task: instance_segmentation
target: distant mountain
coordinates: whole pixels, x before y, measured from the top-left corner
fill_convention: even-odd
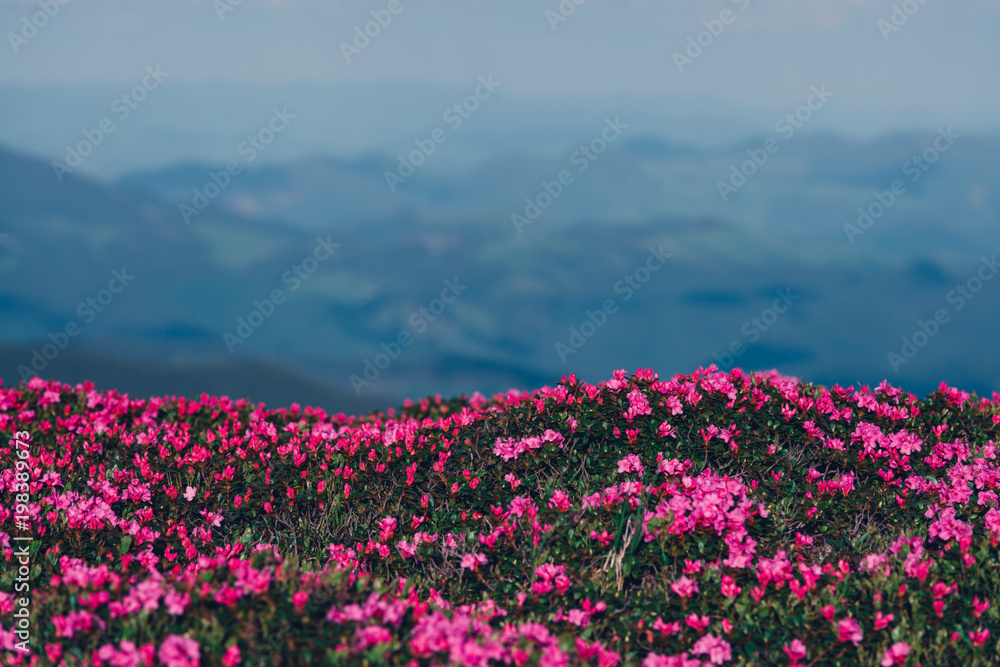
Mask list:
[[[952,128],[950,143],[934,132],[894,135],[863,142],[820,133],[772,134],[714,150],[673,143],[651,135],[623,135],[598,156],[570,143],[559,157],[513,151],[458,170],[436,164],[434,155],[407,177],[387,183],[387,174],[409,173],[396,156],[374,153],[358,159],[315,158],[249,168],[222,193],[217,202],[229,210],[253,217],[281,219],[307,231],[351,226],[387,218],[414,217],[440,224],[466,225],[470,220],[513,229],[510,216],[527,212],[530,200],[548,197],[543,188],[565,170],[573,179],[540,216],[547,225],[585,221],[637,222],[657,218],[687,219],[709,217],[726,220],[759,233],[784,237],[789,244],[837,244],[903,257],[932,253],[949,253],[949,262],[986,244],[1000,243],[1000,138],[964,135],[960,128]],[[190,165],[131,174],[120,182],[176,202],[189,201],[217,164]],[[859,222],[859,208],[879,210],[875,192],[889,192],[895,180],[906,190],[858,237],[844,229]],[[774,140],[775,153],[764,151],[768,138]]]
[[[458,169],[505,151],[557,156],[568,146],[590,139],[608,113],[620,114],[629,124],[633,136],[668,129],[686,140],[708,146],[733,141],[769,121],[774,113],[733,107],[717,99],[694,99],[665,94],[656,96],[609,93],[567,97],[522,95],[503,87],[456,130],[444,122],[443,113],[465,97],[478,85],[475,77],[446,86],[416,82],[315,84],[290,82],[279,84],[221,81],[193,83],[172,75],[124,120],[111,109],[112,102],[132,86],[91,84],[0,84],[0,99],[12,102],[0,105],[0,142],[21,151],[62,159],[68,146],[83,140],[83,132],[108,117],[116,128],[84,162],[88,171],[105,178],[178,164],[193,157],[216,166],[238,157],[238,144],[264,127],[275,105],[296,115],[288,131],[268,146],[258,162],[297,161],[313,155],[363,156],[373,151],[392,156],[413,150],[415,140],[426,137],[435,126],[448,130],[448,141],[433,157],[434,164]]]
[[[203,393],[228,396],[234,399],[245,398],[274,407],[285,407],[295,403],[321,407],[332,413],[362,414],[395,406],[392,400],[376,396],[357,396],[353,392],[336,390],[277,365],[254,361],[234,361],[211,364],[168,364],[128,362],[114,357],[112,349],[103,354],[78,353],[70,349],[54,360],[40,375],[73,384],[91,381],[99,391],[113,389],[136,397],[159,396],[184,396],[197,399]],[[19,381],[17,374],[8,374],[7,369],[31,362],[32,348],[0,345],[0,362],[5,384],[10,385]]]
[[[188,182],[202,188],[211,165],[190,165],[109,185],[70,175],[60,185],[48,164],[0,150],[0,281],[0,343],[19,349],[0,360],[0,375],[8,385],[45,345],[68,344],[42,373],[55,373],[77,353],[88,359],[111,358],[126,366],[120,377],[156,376],[170,388],[177,372],[191,379],[184,393],[213,373],[287,386],[300,376],[343,404],[342,394],[383,404],[429,393],[472,395],[554,383],[571,368],[587,379],[641,364],[687,372],[701,365],[771,368],[827,384],[878,383],[884,376],[916,393],[928,393],[942,380],[988,393],[996,389],[1000,358],[990,334],[1000,321],[999,281],[987,283],[959,309],[949,297],[997,247],[995,159],[973,139],[960,145],[852,245],[842,227],[875,188],[889,187],[894,167],[928,138],[888,138],[871,146],[817,137],[815,155],[789,144],[725,207],[698,204],[716,196],[706,174],[724,173],[734,153],[701,151],[638,136],[610,149],[519,233],[509,218],[569,164],[513,155],[456,174],[421,172],[395,194],[378,192],[378,156],[357,160],[319,158],[239,173],[188,225],[179,211]],[[909,348],[921,325],[943,308],[949,317],[920,348]],[[112,270],[136,276],[123,291],[111,295]],[[264,394],[241,379],[214,391]],[[59,333],[77,324],[78,334],[66,342]],[[99,298],[112,299],[100,312],[88,303]],[[130,386],[112,376],[107,386]]]

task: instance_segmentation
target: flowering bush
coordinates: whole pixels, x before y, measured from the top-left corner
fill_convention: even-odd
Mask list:
[[[1000,593],[997,434],[1000,423],[1000,394],[984,400],[946,386],[922,400],[884,382],[874,389],[813,386],[776,374],[721,373],[713,366],[665,381],[644,369],[593,386],[570,376],[553,388],[445,401],[437,397],[361,418],[309,408],[272,409],[222,397],[137,399],[39,380],[0,390],[0,645],[6,665],[168,666],[285,664],[702,666],[717,665],[1000,665]],[[13,609],[30,595],[30,643],[22,643]],[[14,592],[26,543],[29,592]],[[18,438],[27,440],[27,466],[19,466]]]

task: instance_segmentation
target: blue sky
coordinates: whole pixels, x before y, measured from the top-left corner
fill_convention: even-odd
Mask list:
[[[1000,34],[1000,1],[923,2],[901,27],[885,40],[876,23],[891,16],[894,3],[882,0],[822,0],[810,2],[744,0],[701,3],[587,0],[553,30],[544,12],[558,9],[557,0],[460,1],[438,0],[401,0],[403,9],[363,53],[348,65],[338,46],[389,2],[321,2],[313,0],[245,0],[221,18],[208,0],[166,0],[153,3],[116,0],[72,0],[15,55],[8,34],[19,30],[22,18],[39,10],[37,2],[1,2],[0,25],[8,38],[0,54],[0,83],[80,82],[128,82],[147,64],[159,62],[186,81],[307,82],[375,82],[416,81],[447,85],[465,82],[490,71],[507,78],[510,91],[530,95],[629,93],[713,97],[736,104],[764,107],[795,103],[805,86],[822,82],[843,91],[846,106],[901,113],[908,107],[986,117],[999,111],[996,34]],[[727,8],[736,18],[682,75],[670,56]]]
[[[211,101],[219,111],[210,121],[191,101],[199,85],[229,84],[265,90],[280,84],[332,84],[336,109],[318,97],[299,108],[336,119],[341,137],[326,136],[302,123],[302,142],[333,152],[359,154],[370,148],[388,150],[433,121],[443,100],[453,100],[481,75],[492,74],[504,84],[492,121],[500,143],[546,136],[554,148],[568,141],[557,130],[562,116],[573,134],[613,111],[635,119],[637,128],[679,141],[730,142],[771,132],[775,121],[804,102],[812,86],[824,85],[835,95],[808,127],[862,138],[902,130],[931,131],[944,124],[970,132],[997,132],[1000,115],[1000,1],[897,0],[715,0],[705,3],[654,2],[646,0],[504,0],[399,0],[401,9],[371,42],[347,61],[341,47],[391,0],[333,2],[314,0],[71,0],[60,6],[57,0],[0,0],[0,98],[1,142],[41,155],[55,154],[106,106],[105,98],[136,83],[147,66],[158,65],[171,74],[170,83],[146,112],[166,146],[144,150],[145,161],[126,157],[112,163],[112,146],[92,166],[111,171],[186,158],[218,158],[230,140],[209,149],[201,135],[217,136],[227,117],[240,124],[251,98],[221,94]],[[45,2],[59,9],[29,40],[16,37]],[[105,86],[71,104],[39,93],[72,86]],[[679,71],[676,54],[685,52],[691,39],[708,45]],[[561,5],[575,10],[557,23],[552,18]],[[137,117],[130,131],[152,135]],[[310,101],[311,91],[293,97]],[[524,129],[519,139],[509,127]],[[710,36],[706,22],[720,34]]]

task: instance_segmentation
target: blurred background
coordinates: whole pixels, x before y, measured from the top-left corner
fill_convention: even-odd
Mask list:
[[[1000,280],[994,280],[1000,248],[1000,1],[720,0],[697,4],[612,0],[370,0],[162,0],[145,4],[118,0],[3,0],[0,4],[0,357],[0,377],[7,386],[35,375],[141,395],[220,393],[279,405],[310,404],[348,413],[397,405],[405,398],[538,388],[571,373],[596,383],[620,368],[651,367],[665,377],[707,366],[767,369],[830,385],[893,383],[922,396],[944,381],[984,396],[1000,388]]]

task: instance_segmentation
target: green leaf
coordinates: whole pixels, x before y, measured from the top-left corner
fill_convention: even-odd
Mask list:
[[[123,537],[121,544],[119,548],[119,552],[123,555],[128,552],[132,542],[132,535],[127,535]]]

